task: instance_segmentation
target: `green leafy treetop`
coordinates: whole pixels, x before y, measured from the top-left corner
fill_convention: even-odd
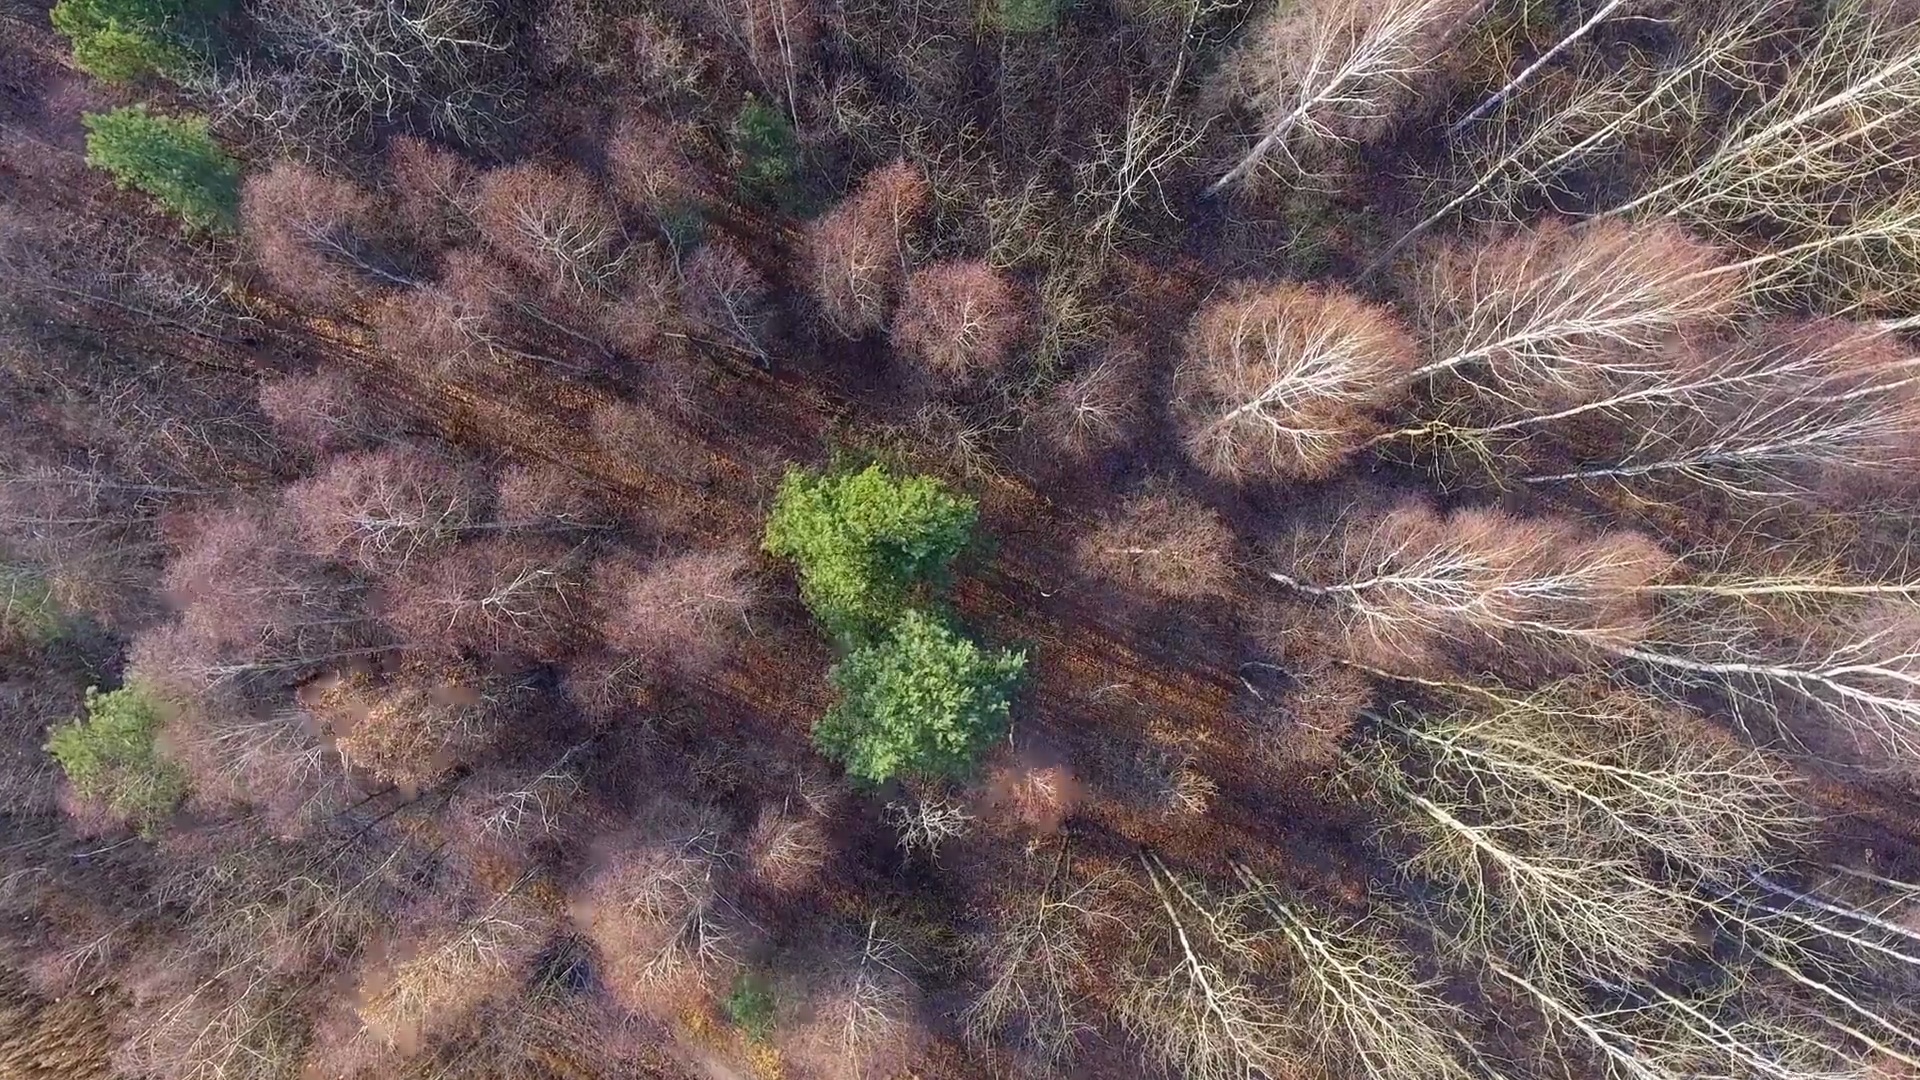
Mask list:
[[[737,115],[731,133],[732,145],[738,160],[738,180],[743,190],[750,196],[771,201],[779,201],[792,197],[792,186],[799,173],[799,150],[794,130],[785,113],[776,106],[750,96]]]
[[[757,1042],[765,1042],[774,1032],[777,1004],[764,976],[744,971],[735,980],[730,992],[723,1005],[729,1019],[751,1039]]]
[[[219,0],[59,0],[51,10],[51,24],[72,42],[75,65],[95,77],[114,82],[127,81],[151,73],[177,76],[192,66],[191,42],[200,37],[220,5]]]
[[[45,748],[61,766],[74,790],[85,798],[97,800],[135,827],[142,835],[151,836],[185,795],[187,784],[182,770],[162,757],[155,743],[163,722],[155,701],[136,686],[103,693],[91,686],[86,693],[86,717],[51,729]]]
[[[234,222],[238,202],[239,166],[211,136],[204,116],[167,117],[149,113],[143,105],[86,115],[88,165],[107,170],[121,187],[137,189],[153,196],[195,230],[228,229]]]
[[[934,778],[964,776],[989,744],[1004,735],[1008,725],[1011,699],[1027,663],[1024,652],[983,649],[936,614],[911,609],[901,615],[886,638],[851,652],[829,675],[841,698],[816,724],[813,739],[822,752],[841,761],[851,774],[878,783],[894,777]]]
[[[1017,34],[1034,34],[1050,29],[1059,18],[1065,0],[998,0],[998,22],[1005,32]]]
[[[967,543],[978,513],[975,501],[952,492],[931,476],[894,477],[878,465],[856,472],[822,474],[801,470],[789,470],[776,496],[765,537],[766,551],[796,561],[803,599],[826,630],[848,644],[869,641],[885,632],[911,600],[916,584],[941,581],[951,560]]]
[[[27,567],[0,562],[0,643],[12,641],[40,644],[59,638],[68,627],[47,578]]]

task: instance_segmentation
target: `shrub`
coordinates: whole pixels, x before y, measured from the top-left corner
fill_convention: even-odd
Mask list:
[[[982,261],[951,261],[928,266],[912,274],[891,328],[891,342],[902,354],[921,365],[935,381],[952,386],[966,385],[1004,369],[1025,318],[1011,280]]]
[[[204,116],[167,117],[154,115],[137,105],[83,117],[88,132],[86,162],[111,174],[120,187],[136,189],[153,196],[194,230],[229,229],[236,218],[240,169],[212,137]]]
[[[52,25],[72,42],[75,64],[90,75],[112,82],[127,81],[151,73],[175,75],[192,63],[188,44],[220,5],[208,0],[59,0],[50,11]]]
[[[743,191],[751,197],[776,202],[790,198],[799,170],[798,145],[794,131],[787,117],[776,107],[756,98],[749,98],[736,117],[731,132],[731,143],[737,165],[737,179]]]
[[[942,578],[950,561],[967,543],[978,513],[974,500],[951,492],[936,479],[924,476],[896,478],[877,465],[860,471],[824,475],[802,470],[789,471],[776,496],[763,545],[768,552],[797,562],[802,598],[829,633],[846,641],[870,640],[890,626],[908,604],[917,585]]]
[[[730,1021],[755,1042],[766,1040],[772,1033],[775,1021],[775,1000],[763,977],[750,973],[743,973],[736,978],[723,1006]]]
[[[177,766],[161,757],[155,743],[163,722],[156,702],[136,686],[103,693],[91,686],[86,693],[86,717],[51,729],[45,748],[62,768],[73,789],[83,797],[100,801],[144,834],[150,836],[186,793],[185,776]]]
[[[900,616],[885,639],[854,651],[832,670],[830,679],[842,697],[816,724],[813,739],[822,752],[841,761],[851,774],[876,783],[900,776],[932,777],[965,775],[988,744],[1005,734],[1012,694],[1026,666],[1024,652],[983,649],[935,614],[911,609]]]
[[[54,595],[51,583],[41,574],[27,567],[0,563],[0,642],[44,643],[60,637],[66,627],[58,602]]]
[[[908,243],[927,210],[932,189],[922,171],[902,159],[866,174],[856,191],[808,227],[806,246],[811,289],[827,322],[839,333],[854,338],[884,326],[904,273]]]
[[[1066,4],[1064,0],[997,0],[997,23],[1004,32],[1014,34],[1030,34],[1042,32],[1053,27]]]

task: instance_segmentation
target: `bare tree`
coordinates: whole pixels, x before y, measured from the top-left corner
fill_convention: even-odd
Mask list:
[[[591,367],[568,352],[572,346],[603,362],[615,356],[581,308],[591,311],[591,303],[583,303],[570,315],[566,310],[577,297],[534,294],[505,266],[478,249],[459,249],[446,254],[439,279],[384,299],[374,310],[372,321],[380,346],[397,356],[430,358],[439,367],[464,374],[487,374],[523,361],[573,375],[585,374]]]
[[[1655,608],[1643,587],[1664,575],[1673,562],[1652,541],[1628,532],[1592,535],[1568,520],[1548,518],[1522,520],[1491,510],[1459,510],[1444,519],[1419,502],[1403,504],[1374,523],[1349,523],[1337,543],[1338,569],[1322,584],[1274,570],[1267,576],[1284,587],[1337,605],[1354,654],[1393,664],[1424,666],[1437,661],[1436,650],[1494,642],[1528,643],[1545,650],[1546,659],[1629,649],[1649,633]]]
[[[799,123],[798,101],[801,82],[812,64],[820,29],[816,13],[810,0],[715,0],[723,25],[741,42],[763,89],[786,100],[790,118]]]
[[[502,536],[462,545],[393,579],[387,586],[381,615],[412,647],[427,652],[489,656],[503,653],[545,657],[555,655],[574,628],[581,572],[579,547],[555,540]]]
[[[1307,1054],[1327,1072],[1363,1080],[1464,1080],[1477,1074],[1461,1062],[1460,1008],[1444,999],[1439,979],[1423,976],[1413,954],[1384,929],[1365,923],[1336,927],[1240,863],[1234,870],[1254,905],[1271,920],[1289,950],[1291,994]]]
[[[161,583],[180,610],[178,621],[143,632],[133,647],[132,665],[156,684],[195,693],[214,683],[251,675],[273,675],[285,680],[315,666],[385,651],[364,614],[362,590],[353,582],[343,581],[298,549],[268,515],[257,510],[235,510],[206,517],[177,557],[167,564]]]
[[[607,145],[608,170],[614,189],[628,204],[664,221],[675,212],[683,212],[700,197],[707,178],[694,166],[680,148],[678,135],[667,121],[648,112],[634,112],[621,117]]]
[[[1719,1000],[1691,1001],[1653,985],[1625,987],[1625,1003],[1591,1004],[1578,995],[1559,990],[1503,963],[1488,965],[1497,984],[1517,990],[1544,1018],[1546,1045],[1561,1054],[1587,1059],[1605,1076],[1629,1080],[1689,1080],[1700,1077],[1724,1077],[1730,1080],[1870,1080],[1878,1070],[1838,1049],[1793,1010],[1780,1008],[1777,1003],[1728,991]]]
[[[951,385],[972,385],[1002,372],[1026,320],[1012,281],[982,261],[941,262],[914,272],[907,280],[905,293],[889,331],[894,348],[922,366],[936,381]]]
[[[299,302],[330,309],[351,301],[362,282],[390,288],[411,286],[414,280],[377,252],[378,227],[372,200],[350,182],[327,176],[312,167],[286,160],[247,177],[240,206],[247,237],[267,275],[282,292]]]
[[[618,1000],[627,1007],[665,1017],[676,1014],[689,994],[720,987],[739,964],[747,925],[721,891],[736,856],[726,840],[723,820],[710,810],[663,802],[648,810],[649,835],[618,852],[588,881],[582,900],[587,918],[587,931],[608,966],[605,979]]]
[[[1230,594],[1236,569],[1236,544],[1232,530],[1212,508],[1161,486],[1128,500],[1104,519],[1094,532],[1076,544],[1076,559],[1092,573],[1169,598],[1190,600]]]
[[[1509,122],[1497,128],[1489,145],[1468,145],[1459,152],[1451,194],[1372,261],[1369,275],[1389,264],[1430,229],[1457,213],[1471,219],[1509,219],[1514,207],[1530,204],[1542,194],[1569,191],[1581,170],[1602,168],[1625,159],[1625,154],[1686,122],[1715,84],[1754,78],[1760,70],[1765,44],[1778,33],[1777,6],[1770,0],[1718,4],[1674,28],[1685,35],[1683,44],[1656,67],[1593,62],[1575,66],[1567,80],[1539,94]]]
[[[433,127],[465,140],[483,135],[513,107],[520,94],[503,62],[510,49],[509,33],[492,4],[478,0],[267,0],[250,13],[282,69],[273,76],[279,91],[263,100],[278,100],[296,116],[299,129],[335,138],[419,108]]]
[[[1716,251],[1669,225],[1636,226],[1611,223],[1576,231],[1551,223],[1526,232],[1445,251],[1433,260],[1419,291],[1435,359],[1413,371],[1415,379],[1453,375],[1484,400],[1498,404],[1578,403],[1612,387],[1669,375],[1654,349],[1675,332],[1720,323],[1736,313],[1743,293],[1739,275],[1718,272],[1722,261]]]
[[[377,441],[392,433],[394,425],[377,414],[371,397],[350,374],[337,370],[322,370],[306,376],[291,375],[260,383],[259,405],[282,440],[319,456]]]
[[[1413,775],[1393,755],[1382,752],[1363,760],[1366,777],[1381,799],[1403,811],[1403,824],[1419,846],[1405,864],[1408,873],[1443,886],[1435,895],[1449,946],[1466,954],[1503,958],[1556,985],[1645,976],[1663,958],[1693,941],[1696,912],[1687,894],[1664,883],[1646,867],[1644,852],[1607,835],[1586,833],[1559,803],[1549,801],[1508,809],[1497,802],[1483,803],[1475,792]]]
[[[479,522],[479,493],[474,475],[439,454],[407,445],[342,454],[313,478],[289,486],[282,496],[312,554],[337,559],[376,575],[397,570],[419,555],[444,547]]]
[[[493,994],[508,993],[529,975],[552,930],[552,917],[520,894],[530,880],[531,874],[522,877],[480,913],[425,943],[418,954],[376,977],[363,991],[365,998],[358,1011],[368,1031],[391,1044],[407,1043],[457,1022]]]
[[[1920,39],[1910,18],[1892,6],[1850,1],[1830,11],[1795,62],[1783,68],[1784,83],[1727,126],[1716,142],[1698,159],[1675,158],[1669,177],[1607,212],[1609,216],[1646,212],[1716,223],[1732,223],[1753,212],[1768,217],[1777,206],[1796,207],[1835,184],[1855,191],[1904,164],[1902,148],[1920,114]]]
[[[805,1021],[792,1033],[783,1032],[783,1042],[793,1057],[859,1080],[870,1075],[884,1075],[902,1062],[911,1046],[915,1008],[920,990],[904,969],[907,954],[881,929],[878,919],[871,919],[846,941],[836,942],[807,983]]]
[[[614,647],[643,656],[648,663],[692,675],[705,673],[722,663],[744,625],[757,593],[748,552],[738,547],[666,556],[641,569],[620,563],[604,564],[594,572],[594,587],[599,596],[602,633]]]
[[[1142,862],[1164,921],[1153,929],[1156,947],[1126,976],[1125,990],[1117,1009],[1123,1025],[1164,1065],[1196,1080],[1235,1080],[1249,1076],[1286,1075],[1296,1063],[1288,1044],[1292,1027],[1285,1004],[1259,977],[1259,930],[1248,923],[1249,908],[1245,896],[1214,897],[1169,873],[1156,856],[1142,856]]]
[[[769,805],[763,808],[745,844],[744,863],[747,870],[762,884],[782,892],[790,892],[803,888],[816,880],[830,855],[830,839],[819,816],[805,807],[794,813],[791,806]]]
[[[1849,485],[1894,479],[1920,460],[1920,362],[1896,339],[1877,328],[1818,322],[1763,326],[1746,339],[1707,350],[1673,376],[1632,393],[1600,398],[1591,405],[1627,417],[1643,417],[1632,442],[1607,459],[1560,471],[1536,466],[1517,477],[1528,484],[1575,483],[1616,486],[1645,494],[1710,492],[1735,499],[1769,502],[1840,497]],[[1573,409],[1549,415],[1555,422],[1570,418]]]
[[[898,290],[907,273],[907,243],[927,208],[931,189],[921,170],[901,159],[867,175],[853,194],[810,227],[806,240],[810,287],[828,323],[843,336],[858,336],[881,328],[886,323]]]
[[[567,466],[554,463],[511,465],[501,470],[494,491],[495,523],[505,529],[541,531],[597,530],[611,528],[618,520],[615,509],[610,507],[585,477]]]
[[[909,856],[923,851],[929,861],[937,861],[939,849],[948,841],[959,838],[969,832],[975,817],[953,792],[940,785],[928,785],[903,793],[902,797],[889,802],[883,809],[883,818],[896,832],[900,848]]]
[[[985,984],[962,1015],[967,1039],[981,1045],[1010,1039],[1027,1050],[1040,1065],[1055,1069],[1073,1058],[1078,1042],[1094,1028],[1087,1009],[1096,972],[1097,935],[1122,923],[1112,901],[1118,871],[1079,873],[1062,846],[1040,888],[1008,892],[988,938],[978,948]]]
[[[593,181],[580,172],[531,162],[493,170],[480,177],[477,219],[482,234],[496,251],[535,278],[548,280],[557,290],[598,291],[608,289],[627,258],[626,241],[617,213]]]
[[[1416,363],[1414,345],[1390,313],[1338,291],[1283,283],[1208,306],[1197,315],[1189,331],[1186,354],[1176,374],[1175,393],[1187,447],[1203,470],[1220,477],[1317,479],[1331,474],[1377,427],[1375,413],[1402,400]]]
[[[1095,135],[1096,155],[1076,167],[1075,203],[1097,212],[1086,233],[1104,249],[1126,234],[1124,223],[1130,210],[1156,199],[1167,216],[1176,216],[1164,187],[1168,178],[1192,157],[1203,136],[1170,107],[1170,85],[1167,99],[1144,95],[1133,102],[1123,128],[1116,132]]]
[[[773,362],[766,343],[770,309],[768,284],[758,270],[728,241],[719,239],[708,241],[685,263],[681,286],[686,317],[712,340],[742,353],[766,368]]]
[[[584,791],[581,775],[583,756],[592,749],[592,742],[581,742],[567,748],[543,766],[524,769],[494,769],[463,784],[449,801],[449,820],[456,835],[474,850],[524,862],[527,847],[559,835],[563,817]]]
[[[413,248],[428,257],[471,241],[475,237],[476,169],[457,153],[412,135],[397,135],[388,146],[388,169],[395,221]]]
[[[497,739],[517,709],[525,704],[525,685],[486,676],[471,669],[457,669],[443,675],[414,675],[383,688],[354,685],[344,691],[337,708],[322,711],[330,716],[335,745],[343,762],[383,781],[418,792],[447,779],[456,768],[469,764]]]
[[[1081,369],[1052,388],[1044,402],[1036,405],[1029,419],[1050,448],[1059,450],[1082,462],[1125,444],[1137,431],[1146,414],[1144,358],[1135,346],[1116,342],[1097,355]]]
[[[1295,166],[1303,144],[1360,141],[1376,135],[1392,122],[1395,110],[1413,97],[1415,82],[1439,61],[1448,45],[1482,7],[1481,0],[1314,0],[1302,9],[1279,7],[1259,25],[1234,61],[1234,87],[1260,117],[1263,129],[1251,148],[1207,190],[1212,195],[1238,184],[1271,155],[1278,154]]]

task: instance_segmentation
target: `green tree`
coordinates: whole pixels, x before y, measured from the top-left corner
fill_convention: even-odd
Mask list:
[[[68,628],[65,619],[47,578],[28,567],[0,562],[0,642],[11,640],[38,644],[57,639]]]
[[[799,169],[799,153],[796,135],[786,115],[778,108],[754,97],[750,97],[737,115],[731,131],[731,141],[737,164],[737,177],[743,191],[750,196],[771,201],[786,201],[792,198]]]
[[[192,67],[194,47],[220,4],[215,0],[59,0],[51,10],[51,24],[71,41],[76,65],[88,73],[107,81],[127,81],[151,73],[175,76]]]
[[[849,644],[870,640],[884,631],[912,601],[917,585],[943,582],[949,562],[966,545],[978,514],[975,501],[951,492],[936,479],[924,476],[896,478],[876,464],[860,471],[823,474],[797,469],[788,472],[775,498],[764,541],[766,551],[797,562],[802,596],[816,617],[831,634]]]
[[[775,1024],[776,1004],[773,994],[764,977],[748,971],[739,975],[735,980],[723,1005],[729,1020],[755,1042],[763,1042],[772,1034]]]
[[[153,196],[195,230],[230,228],[234,222],[238,199],[239,167],[211,136],[204,116],[169,117],[150,114],[144,106],[135,105],[83,117],[88,133],[86,162],[110,173],[121,187],[137,189]]]
[[[997,11],[999,25],[1004,32],[1016,34],[1034,34],[1050,29],[1058,19],[1062,8],[1066,6],[1064,0],[998,0]]]
[[[83,797],[100,801],[145,835],[152,835],[185,794],[187,785],[183,771],[162,757],[155,743],[164,721],[154,700],[138,687],[130,686],[104,693],[91,686],[86,693],[86,717],[51,729],[45,748],[61,766],[73,788]]]
[[[983,649],[936,614],[911,609],[902,614],[885,639],[853,651],[829,673],[841,699],[815,724],[814,741],[822,752],[842,762],[851,774],[876,783],[900,776],[927,778],[964,776],[987,746],[1006,732],[1013,693],[1026,667],[1025,652]]]

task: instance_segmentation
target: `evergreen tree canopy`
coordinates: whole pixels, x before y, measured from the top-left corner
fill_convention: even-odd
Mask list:
[[[803,599],[828,632],[846,642],[869,641],[883,632],[912,600],[916,585],[941,582],[952,559],[967,543],[978,512],[973,500],[951,492],[935,478],[920,476],[896,478],[877,465],[855,472],[824,474],[794,469],[786,475],[775,499],[765,538],[766,551],[797,562]]]
[[[1027,662],[1023,651],[983,649],[936,614],[911,609],[901,616],[884,639],[854,651],[832,670],[830,679],[842,697],[816,724],[813,739],[822,752],[841,761],[851,774],[876,783],[899,776],[954,777],[968,772],[984,749],[1007,731],[1011,698]]]
[[[93,686],[86,693],[86,717],[51,729],[45,748],[61,766],[77,794],[101,802],[144,834],[152,834],[185,794],[187,784],[182,770],[161,756],[155,743],[163,722],[154,700],[136,686],[103,693]]]
[[[212,137],[204,116],[169,117],[152,114],[142,105],[85,115],[88,164],[108,171],[122,188],[134,188],[151,195],[194,230],[228,229],[234,223],[238,201],[239,166]]]

